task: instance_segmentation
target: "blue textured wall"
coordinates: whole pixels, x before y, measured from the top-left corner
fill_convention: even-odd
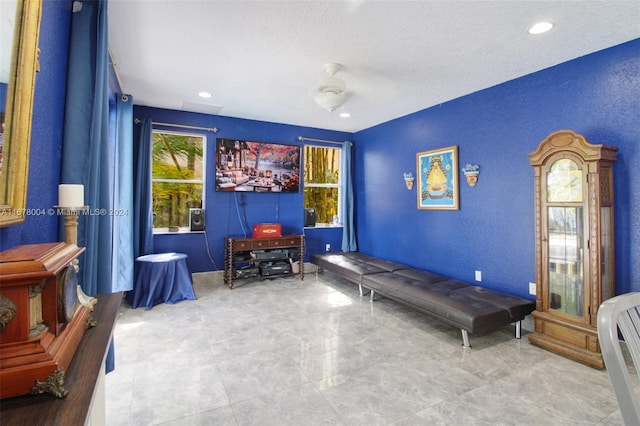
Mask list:
[[[225,235],[245,235],[239,217],[242,213],[242,195],[246,202],[246,214],[249,225],[266,222],[274,222],[281,223],[285,234],[299,234],[303,232],[303,191],[295,194],[214,192],[215,162],[215,138],[229,138],[301,145],[298,136],[339,141],[350,140],[353,136],[348,133],[226,117],[138,106],[134,109],[134,117],[140,119],[149,118],[156,122],[160,122],[220,129],[217,133],[166,127],[162,129],[177,131],[186,131],[207,135],[206,172],[208,182],[205,193],[206,233],[182,234],[160,234],[154,236],[154,252],[178,251],[189,255],[189,267],[192,272],[207,271],[223,268],[223,239]],[[339,251],[339,246],[336,242],[335,230],[326,234],[312,230],[308,235],[308,247],[323,247],[327,243],[332,243],[332,251]],[[137,135],[140,126],[136,125],[135,131]],[[153,126],[158,129],[163,127]]]
[[[582,134],[592,143],[617,146],[620,150],[615,169],[616,270],[617,293],[640,290],[640,152],[640,39],[584,57],[359,132],[355,135],[358,242],[362,252],[408,263],[415,266],[473,282],[475,270],[481,270],[485,286],[528,297],[528,282],[535,282],[533,171],[527,157],[549,133],[562,129],[570,129]],[[460,172],[460,211],[417,211],[416,187],[411,191],[405,190],[403,172],[416,172],[416,152],[458,145],[460,168],[466,163],[477,163],[481,167],[478,185],[470,188]]]
[[[640,39],[497,86],[354,134],[358,241],[361,251],[471,281],[475,269],[482,270],[484,285],[527,297],[527,282],[534,281],[533,174],[527,156],[549,132],[567,128],[583,134],[593,143],[605,143],[621,148],[615,168],[616,269],[617,293],[640,290],[640,167]],[[31,208],[47,208],[56,203],[59,178],[71,1],[44,1],[40,43],[41,72],[37,75],[27,205]],[[402,173],[415,170],[415,153],[452,145],[459,146],[460,163],[480,163],[481,175],[475,188],[460,182],[460,211],[417,211],[415,190],[405,190]],[[278,124],[141,107],[135,107],[135,117],[222,129],[216,134],[209,133],[211,147],[214,137],[252,139],[296,144],[298,135],[329,140],[352,139],[350,134]],[[248,223],[277,221],[283,223],[285,232],[302,232],[302,193],[298,194],[247,194]],[[207,242],[219,269],[222,265],[222,236],[242,233],[236,210],[236,194],[215,193],[211,185],[207,186]],[[58,218],[32,215],[24,224],[0,229],[0,250],[23,244],[58,240]],[[192,271],[214,270],[203,234],[155,236],[156,251],[187,251]],[[326,242],[338,251],[341,237],[336,229],[307,230],[309,252],[323,251]],[[214,163],[208,159],[207,175],[212,176]]]
[[[69,37],[71,16],[71,1],[44,1],[43,6],[39,45],[40,72],[36,75],[35,97],[31,141],[27,201],[27,208],[38,209],[47,209],[57,203],[57,186],[60,180],[61,145],[62,139]],[[0,229],[0,251],[16,245],[58,241],[58,218],[49,216],[28,216],[23,224]]]

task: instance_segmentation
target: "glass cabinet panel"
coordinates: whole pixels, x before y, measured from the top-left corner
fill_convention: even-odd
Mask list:
[[[549,264],[549,296],[548,305],[550,309],[574,316],[582,317],[584,309],[583,268],[584,267],[583,254],[584,229],[583,224],[583,207],[569,207],[559,206],[557,207],[548,207],[548,222],[549,238],[548,242]]]
[[[537,282],[536,309],[532,314],[535,330],[528,337],[533,344],[599,369],[605,368],[598,339],[597,320],[598,309],[603,300],[615,296],[615,254],[613,165],[616,159],[618,149],[612,146],[591,144],[581,135],[570,130],[559,130],[548,135],[529,156],[530,163],[534,168],[536,278]]]
[[[547,202],[583,202],[582,174],[582,170],[578,168],[577,164],[573,161],[569,159],[562,159],[557,161],[553,164],[547,177]]]

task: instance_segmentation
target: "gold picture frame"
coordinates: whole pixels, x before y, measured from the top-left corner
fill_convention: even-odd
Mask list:
[[[430,210],[459,210],[459,204],[458,150],[457,145],[443,148],[416,153],[416,164],[418,181],[417,192],[417,205],[418,209]]]
[[[42,4],[42,0],[17,0],[16,5],[16,14],[12,46],[11,67],[8,84],[2,148],[2,165],[0,169],[0,227],[22,223],[25,219],[29,162],[29,156],[36,71],[38,67],[38,43]]]

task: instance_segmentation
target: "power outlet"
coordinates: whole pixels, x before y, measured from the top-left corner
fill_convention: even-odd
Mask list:
[[[536,283],[534,282],[529,282],[529,294],[532,295],[536,296]]]
[[[326,244],[325,247],[325,251],[328,252],[330,251],[331,247],[331,245],[330,244]]]
[[[476,270],[475,273],[475,281],[480,282],[482,281],[482,272],[478,270]]]

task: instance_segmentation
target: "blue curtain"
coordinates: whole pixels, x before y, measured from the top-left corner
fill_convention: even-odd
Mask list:
[[[132,97],[121,93],[116,99],[115,115],[116,115],[114,126],[115,130],[114,158],[113,213],[111,218],[113,222],[113,241],[112,272],[113,280],[112,291],[127,291],[133,289],[133,270],[134,256],[133,233],[134,218],[133,201],[133,101]]]
[[[119,246],[114,244],[114,225],[112,212],[114,208],[116,185],[127,185],[123,180],[115,182],[116,162],[114,148],[118,138],[114,137],[114,144],[109,137],[109,119],[110,115],[108,73],[109,66],[107,0],[74,1],[69,44],[69,55],[61,168],[61,182],[83,184],[85,189],[85,202],[95,214],[80,216],[78,226],[78,244],[87,248],[80,258],[80,285],[85,293],[92,296],[101,293],[110,293],[114,291],[113,263],[104,259],[116,259]],[[111,344],[106,361],[106,372],[114,369],[114,350]],[[128,263],[125,258],[123,265]]]
[[[341,248],[343,252],[348,252],[357,251],[357,247],[354,223],[354,201],[353,190],[352,167],[352,152],[351,154],[352,143],[348,141],[343,143],[341,153],[341,171],[344,178],[341,183],[341,203],[343,211],[343,235]]]
[[[152,122],[150,119],[144,119],[140,127],[140,133],[138,139],[138,145],[134,155],[135,166],[134,207],[134,253],[136,257],[147,254],[153,253],[153,217],[151,205],[151,196],[152,192],[151,183],[151,156]]]
[[[113,155],[109,138],[109,112],[107,26],[107,2],[100,0],[75,2],[71,28],[64,131],[63,136],[61,182],[85,184],[85,204],[89,206],[92,212],[108,212],[113,208],[112,191]],[[80,260],[80,269],[81,286],[87,295],[112,292],[111,263],[103,260],[112,258],[113,244],[112,238],[113,226],[109,214],[80,215],[78,230],[78,244],[87,248]]]

